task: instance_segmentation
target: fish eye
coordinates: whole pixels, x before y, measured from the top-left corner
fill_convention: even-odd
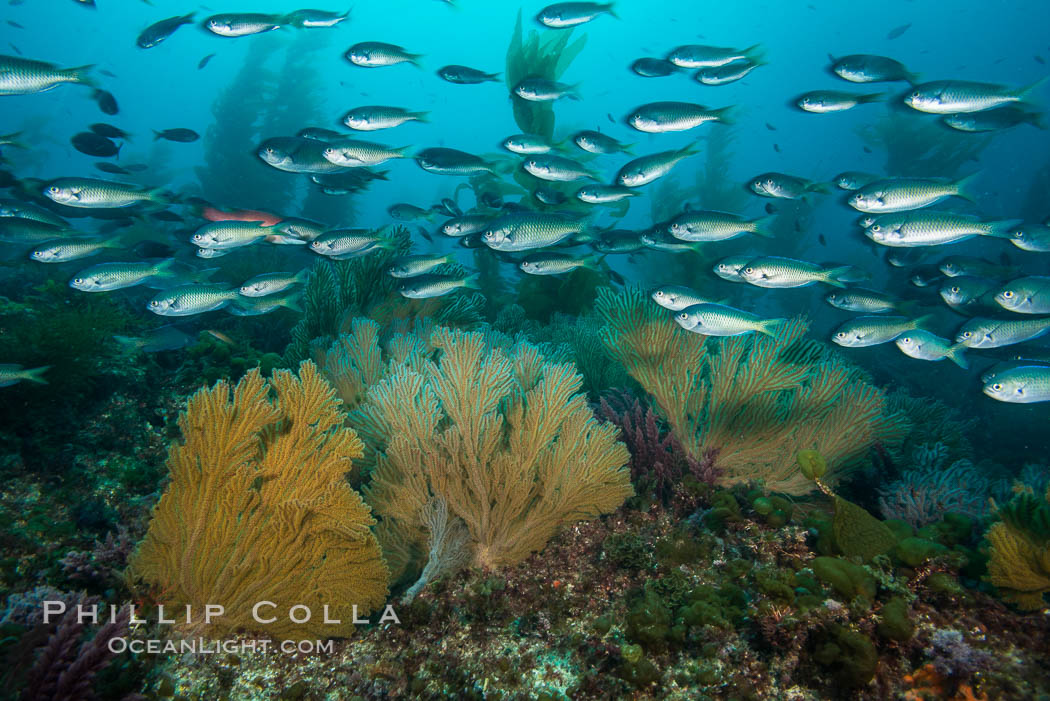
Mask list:
[[[911,343],[911,338],[909,337],[903,337],[902,340],[903,343],[907,344]]]
[[[1002,390],[1004,386],[1000,383],[996,383],[991,386],[992,390],[997,392]]]
[[[1024,238],[1024,232],[1020,230],[1016,231],[1012,233],[1013,238],[1020,239]]]
[[[920,96],[920,92],[916,91],[912,93],[910,97],[914,100],[919,98]]]
[[[1012,290],[1007,290],[1002,293],[1004,298],[1009,299],[1013,298],[1014,294]]]
[[[658,290],[654,292],[654,295],[657,297],[662,297],[664,296],[664,292],[662,290]]]
[[[971,331],[966,331],[961,334],[965,338],[969,338],[973,336],[973,332]]]
[[[844,332],[840,331],[834,335],[838,338],[846,338],[847,334]]]
[[[688,319],[688,313],[687,313],[683,311],[678,314],[678,318],[684,321]]]
[[[875,233],[877,233],[882,230],[881,229],[881,225],[875,224],[870,227],[871,231]]]
[[[743,272],[746,274],[752,274],[755,270],[751,267],[749,266],[745,268],[744,267]]]
[[[953,294],[957,294],[960,292],[960,288],[957,286],[952,286],[949,291],[953,293]]]
[[[81,284],[85,281],[81,278],[74,278],[73,282],[76,284]]]
[[[771,187],[775,185],[775,181],[772,179],[766,179],[765,183],[767,187]]]
[[[57,186],[53,186],[49,187],[49,192],[54,193],[52,194],[57,194],[60,190]]]

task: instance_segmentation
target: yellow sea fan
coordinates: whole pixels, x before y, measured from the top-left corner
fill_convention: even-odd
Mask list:
[[[302,362],[298,375],[279,369],[267,383],[256,369],[247,373],[233,389],[224,380],[193,395],[179,420],[184,442],[169,447],[170,484],[156,507],[146,536],[130,560],[126,576],[133,585],[170,610],[182,611],[187,604],[200,613],[207,604],[224,606],[226,613],[201,632],[216,636],[244,629],[292,639],[345,636],[352,632],[353,604],[361,616],[381,605],[387,596],[388,572],[370,528],[375,522],[367,505],[345,480],[353,459],[362,456],[362,443],[352,429],[343,427],[344,416],[333,388],[320,376],[313,362]],[[264,611],[278,620],[262,625],[252,617],[254,604],[265,601],[277,605]],[[288,617],[290,606],[308,606],[312,613],[310,622],[296,625]],[[336,625],[322,623],[325,605],[330,619],[343,621]]]

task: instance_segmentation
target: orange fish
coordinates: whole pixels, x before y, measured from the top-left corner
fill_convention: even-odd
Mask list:
[[[241,210],[226,212],[210,206],[204,206],[201,213],[204,218],[210,221],[228,221],[261,222],[263,226],[272,226],[284,220],[279,216],[270,213],[252,210]]]

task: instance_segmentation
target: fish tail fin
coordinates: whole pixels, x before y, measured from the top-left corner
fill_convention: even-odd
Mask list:
[[[425,123],[429,123],[429,111],[416,111],[414,112],[409,112],[409,115],[417,121]]]
[[[24,370],[21,374],[22,379],[41,384],[48,384],[47,380],[43,378],[43,373],[50,369],[53,366],[42,366],[36,368]]]
[[[494,73],[484,74],[485,81],[496,82],[500,82],[502,74],[498,72]]]
[[[95,67],[94,63],[67,69],[64,72],[73,82],[97,89],[97,83],[95,78],[91,74]]]
[[[870,94],[863,94],[856,97],[858,104],[865,104],[882,101],[885,97],[885,93],[872,93]]]
[[[964,353],[966,346],[960,343],[950,347],[945,356],[948,358],[962,369],[969,369],[969,363],[968,359]]]
[[[775,219],[776,219],[777,215],[771,214],[759,218],[753,221],[754,228],[752,230],[753,234],[766,238],[775,238],[775,234],[768,228]]]
[[[1048,128],[1044,112],[1029,112],[1025,120],[1032,126],[1041,130],[1047,130]],[[25,148],[24,146],[20,146],[21,148]]]
[[[305,267],[298,272],[294,277],[296,283],[304,284],[308,281],[311,271],[311,267]]]
[[[300,303],[302,292],[285,297],[281,300],[280,305],[298,313],[303,313],[303,309]]]
[[[154,268],[153,278],[170,279],[178,276],[176,261],[174,258],[168,258],[158,263]]]
[[[845,288],[848,286],[837,278],[848,273],[853,267],[849,265],[845,265],[826,270],[822,274],[822,280],[828,284],[836,287]]]
[[[922,82],[922,78],[921,74],[916,72],[906,71],[904,75],[905,75],[905,79],[909,84],[914,85],[920,84]]]
[[[723,108],[716,109],[711,111],[713,115],[715,115],[714,121],[725,126],[733,126],[736,120],[736,107],[731,105]]]
[[[748,47],[741,52],[743,56],[756,65],[766,65],[766,53],[761,44],[755,44]]]
[[[957,180],[954,184],[955,196],[965,199],[971,202],[976,202],[975,197],[972,191],[974,181],[980,174],[980,170]]]
[[[1000,238],[1013,239],[1012,232],[1024,222],[1020,219],[1007,220],[988,222],[988,230],[985,235]]]
[[[155,130],[153,130],[154,136],[154,141],[160,140],[163,136],[162,132]]]
[[[21,130],[7,135],[0,136],[3,140],[7,142],[6,145],[16,148],[27,150],[29,148],[25,143],[18,140],[18,139],[23,133]],[[1039,128],[1045,128],[1044,126]]]
[[[912,322],[913,328],[920,329],[924,329],[928,330],[928,327],[934,319],[935,314],[927,314],[916,318]]]
[[[423,54],[406,53],[406,55],[410,63],[411,63],[418,68],[422,69],[423,67],[420,61],[423,57]]]
[[[786,322],[786,319],[782,318],[769,319],[761,320],[755,330],[760,333],[775,338],[777,334],[776,331],[777,327]]]
[[[172,194],[164,191],[163,187],[151,188],[146,193],[150,202],[161,205],[173,204],[173,198]]]
[[[830,194],[829,185],[825,183],[817,182],[813,182],[806,185],[805,190],[808,192],[812,192],[822,194]]]
[[[632,156],[636,155],[633,149],[638,144],[633,143],[629,144],[621,144],[621,150],[625,153]]]
[[[610,2],[605,4],[603,9],[604,9],[606,13],[615,18],[620,19],[619,15],[615,12],[615,2]]]
[[[1050,75],[1043,77],[1032,83],[1019,89],[1016,94],[1019,98],[1023,98],[1027,97],[1040,88],[1050,79]]]
[[[480,272],[475,272],[464,279],[462,286],[467,289],[481,290],[480,279]]]

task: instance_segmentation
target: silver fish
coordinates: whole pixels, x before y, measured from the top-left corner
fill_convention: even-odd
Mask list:
[[[968,369],[968,361],[964,353],[965,346],[958,344],[953,344],[949,341],[923,329],[915,329],[902,334],[895,339],[895,344],[904,354],[916,359],[931,361],[938,361],[947,358],[963,369]]]
[[[1030,365],[1017,367],[1002,373],[984,385],[983,392],[994,399],[1005,402],[1014,403],[1032,403],[1050,401],[1050,367],[1046,366]]]
[[[999,222],[982,221],[974,217],[947,212],[931,211],[918,211],[877,217],[873,223],[865,230],[865,235],[873,241],[885,246],[896,247],[911,247],[940,245],[954,243],[978,236],[1004,237],[1017,224],[1016,220]]]
[[[971,133],[980,133],[1004,130],[1023,124],[1030,124],[1036,128],[1047,129],[1042,113],[1026,108],[1021,103],[1016,105],[1012,104],[980,112],[953,114],[946,115],[940,119],[947,126],[955,130]]]
[[[256,154],[265,162],[276,169],[291,173],[324,174],[345,172],[346,168],[337,165],[325,158],[323,154],[328,145],[325,141],[305,137],[274,137],[261,143]]]
[[[597,154],[612,154],[622,152],[631,154],[631,144],[626,145],[615,139],[598,131],[590,130],[583,130],[573,135],[572,140],[579,148],[590,153]]]
[[[500,217],[490,224],[482,236],[484,244],[495,250],[506,251],[519,251],[546,247],[555,245],[582,231],[585,227],[585,220],[572,216],[553,213],[517,212]]]
[[[826,294],[824,298],[830,306],[846,311],[873,314],[895,311],[899,309],[900,302],[892,296],[882,292],[860,288],[852,288],[845,290],[835,290]]]
[[[929,321],[930,317],[926,316],[915,319],[897,316],[860,316],[845,322],[834,331],[831,340],[838,345],[846,347],[864,347],[886,343],[893,341],[902,334],[920,328]]]
[[[445,222],[440,229],[441,233],[447,236],[454,237],[460,237],[482,232],[493,221],[493,217],[488,215],[472,214],[467,214],[461,216],[455,217]]]
[[[1042,276],[1029,276],[1010,281],[1001,287],[995,294],[995,301],[1003,308],[1013,312],[1027,314],[1050,314],[1050,277]]]
[[[360,131],[373,131],[392,128],[410,121],[428,122],[429,111],[411,111],[407,109],[398,107],[373,105],[358,107],[351,110],[343,117],[343,124],[352,129]]]
[[[477,156],[455,149],[440,147],[422,149],[415,157],[416,162],[422,169],[432,173],[443,175],[470,175],[483,172],[495,173],[493,166]]]
[[[303,312],[299,303],[303,293],[300,289],[295,291],[262,297],[237,297],[228,305],[224,307],[225,311],[236,316],[256,316],[265,314],[275,311],[280,308],[286,308],[296,312]]]
[[[304,28],[323,28],[334,27],[349,17],[349,10],[344,13],[331,12],[313,9],[301,9],[292,12],[285,17],[285,21],[292,26]]]
[[[225,13],[211,16],[204,21],[204,28],[217,35],[225,37],[240,37],[272,31],[281,27],[285,22],[284,16],[275,14],[251,13]]]
[[[311,241],[308,245],[315,253],[338,260],[360,257],[381,249],[392,249],[396,247],[396,242],[385,236],[383,230],[377,231],[370,229],[359,228],[355,229],[339,229],[330,231]]]
[[[744,281],[756,286],[771,288],[789,288],[806,286],[819,282],[844,288],[845,284],[838,280],[838,276],[850,271],[851,265],[827,269],[819,265],[789,258],[774,256],[765,256],[750,260],[740,271],[740,276]]]
[[[841,91],[825,90],[808,92],[798,97],[795,101],[796,106],[802,110],[808,112],[821,114],[848,110],[860,105],[880,101],[885,96],[881,93],[865,94],[850,93]]]
[[[834,181],[839,188],[848,191],[854,191],[859,189],[880,179],[878,176],[856,171],[847,171],[835,176]]]
[[[541,137],[532,135],[522,134],[518,134],[505,138],[501,145],[508,151],[521,155],[528,155],[547,154],[554,148]]]
[[[215,285],[188,284],[179,286],[156,295],[147,303],[146,308],[153,313],[164,316],[190,316],[221,308],[225,306],[238,297],[237,290]]]
[[[597,180],[598,178],[579,162],[560,156],[548,154],[531,156],[523,161],[522,169],[535,177],[552,182],[569,182],[582,179],[592,179]]]
[[[1010,241],[1017,247],[1023,250],[1033,252],[1050,252],[1050,226],[1044,225],[1024,225],[1009,231]]]
[[[637,158],[629,162],[619,170],[615,183],[628,187],[640,187],[650,183],[670,172],[674,166],[682,160],[697,153],[695,145],[689,145],[679,150],[666,151]]]
[[[69,281],[69,286],[82,291],[97,292],[128,288],[153,281],[175,279],[175,262],[172,258],[155,262],[115,262],[99,264],[81,271]]]
[[[613,3],[605,3],[576,1],[577,2],[561,2],[546,7],[537,14],[537,21],[550,28],[565,28],[572,27],[591,21],[602,14],[610,14],[613,18],[617,17],[613,9]]]
[[[977,317],[966,322],[958,331],[955,340],[971,348],[995,348],[1020,343],[1040,337],[1050,331],[1050,318],[1010,320],[993,319]]]
[[[764,61],[743,59],[730,62],[721,66],[702,68],[695,74],[694,78],[703,85],[716,86],[728,84],[742,79],[761,65],[765,65]]]
[[[432,271],[442,265],[454,262],[452,254],[440,255],[420,255],[401,256],[391,261],[387,271],[390,276],[397,278],[405,278],[416,277]]]
[[[799,177],[777,172],[767,172],[755,177],[750,181],[749,186],[752,192],[764,197],[787,199],[804,199],[810,192],[823,193],[827,192],[825,185]]]
[[[424,299],[442,296],[463,288],[479,289],[478,274],[474,273],[465,277],[439,275],[435,274],[424,274],[405,281],[398,289],[399,293],[406,298],[415,299]]]
[[[742,275],[743,270],[755,256],[745,254],[732,256],[723,259],[714,266],[713,271],[718,277],[731,282],[744,282]]]
[[[499,82],[500,78],[500,73],[489,73],[463,65],[446,65],[438,70],[437,73],[441,78],[451,83],[458,84],[478,84],[486,82]]]
[[[64,69],[50,63],[6,55],[0,55],[0,95],[24,95],[48,91],[64,83],[71,83],[92,86],[93,82],[88,74],[94,66],[86,66]]]
[[[658,305],[672,311],[679,311],[698,304],[720,303],[720,301],[700,294],[687,287],[671,285],[665,285],[654,288],[650,291],[650,296]]]
[[[973,200],[968,190],[978,174],[975,173],[955,181],[943,179],[903,178],[876,181],[857,190],[848,200],[849,205],[860,211],[876,214],[898,212],[926,207],[952,196]]]
[[[44,366],[31,369],[27,369],[20,365],[16,364],[0,364],[0,387],[5,387],[14,385],[21,381],[28,381],[40,384],[49,384],[42,376],[52,366]]]
[[[575,100],[581,100],[577,90],[578,86],[559,82],[539,77],[530,77],[522,80],[513,88],[512,92],[522,99],[535,102],[549,102],[564,98]]]
[[[925,83],[915,86],[904,99],[905,104],[919,111],[935,114],[949,114],[966,113],[982,111],[1022,101],[1048,78],[1044,78],[1035,83],[1021,88],[1012,88],[998,84],[953,80],[944,80]]]
[[[56,203],[79,208],[116,208],[127,207],[141,202],[158,203],[168,202],[160,193],[160,189],[144,190],[138,186],[86,178],[62,178],[49,183],[44,187],[43,194]]]
[[[260,222],[247,222],[232,220],[209,223],[199,228],[191,237],[191,242],[200,248],[213,248],[224,249],[241,247],[255,243],[274,233],[272,228],[264,225]]]
[[[648,133],[663,133],[689,130],[708,122],[730,123],[730,114],[732,107],[712,109],[699,104],[686,102],[664,101],[644,104],[632,111],[626,120],[629,125],[640,131]]]
[[[549,252],[541,252],[528,255],[520,262],[519,267],[523,272],[534,275],[558,275],[570,272],[579,268],[597,269],[598,259],[593,256],[581,257],[563,253]]]
[[[667,60],[682,68],[704,68],[724,66],[735,61],[747,60],[753,63],[762,63],[761,45],[754,45],[742,50],[732,48],[703,45],[684,45],[676,48],[668,54]]]
[[[877,55],[861,54],[856,54],[838,58],[830,57],[832,62],[831,71],[844,80],[857,83],[907,81],[913,83],[917,81],[917,76],[906,69],[904,65],[893,59]]]
[[[677,216],[667,225],[667,231],[680,240],[694,242],[706,242],[727,240],[750,233],[767,237],[771,235],[763,229],[771,220],[772,216],[749,220],[738,215],[715,211],[704,211],[688,211]]]
[[[284,273],[278,272],[261,274],[248,280],[241,285],[238,291],[240,295],[247,297],[261,297],[283,292],[299,284],[305,284],[309,276],[309,269],[305,269],[297,273]]]
[[[321,153],[324,159],[339,167],[348,168],[368,167],[379,165],[393,159],[407,158],[406,152],[408,147],[391,148],[383,145],[359,140],[345,139],[323,146]]]
[[[419,60],[423,55],[407,52],[403,47],[393,44],[378,42],[360,42],[350,47],[344,56],[353,64],[362,67],[379,67],[390,66],[408,62],[419,67]]]
[[[775,337],[774,329],[786,320],[778,318],[763,319],[752,313],[715,303],[703,303],[687,307],[674,314],[675,321],[685,329],[692,332],[710,336],[736,336],[756,332]]]
[[[94,255],[106,249],[123,248],[120,236],[105,239],[93,238],[72,238],[39,246],[29,253],[29,257],[33,260],[45,263],[58,263],[81,259]]]
[[[576,193],[576,198],[589,204],[603,204],[617,202],[632,196],[637,196],[639,193],[623,186],[615,185],[611,185],[596,184],[582,187]]]

